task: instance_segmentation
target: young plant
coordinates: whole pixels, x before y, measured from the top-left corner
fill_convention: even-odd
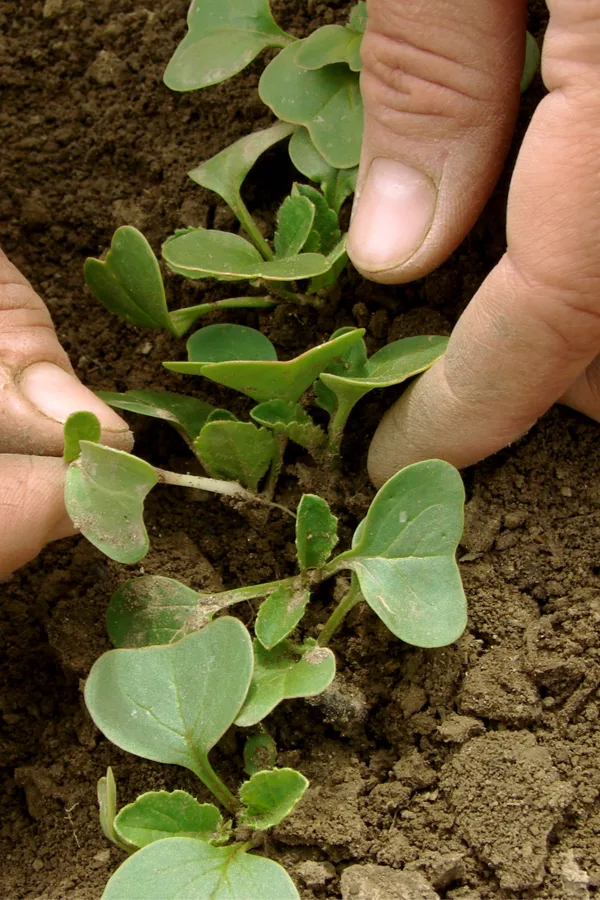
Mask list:
[[[151,900],[163,900],[167,896],[212,900],[245,900],[249,882],[259,897],[298,900],[299,895],[285,870],[273,861],[252,854],[253,841],[233,842],[233,819],[252,830],[265,830],[277,824],[291,811],[307,789],[308,780],[291,768],[256,770],[235,795],[216,774],[209,761],[209,753],[235,719],[244,704],[252,681],[253,659],[251,640],[244,626],[235,618],[223,617],[177,643],[134,650],[111,650],[96,661],[85,684],[85,703],[96,725],[113,743],[129,753],[159,762],[184,766],[194,772],[232,819],[225,821],[216,805],[201,803],[186,791],[150,791],[117,812],[116,787],[111,769],[98,785],[101,825],[107,837],[130,856],[108,881],[103,900],[129,900],[133,896]]]

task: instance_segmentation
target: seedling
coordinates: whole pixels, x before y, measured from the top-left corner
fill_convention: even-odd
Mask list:
[[[281,821],[302,797],[309,783],[299,772],[289,768],[256,769],[235,796],[219,777],[208,760],[209,753],[240,712],[250,689],[253,672],[252,644],[246,628],[235,618],[223,617],[175,644],[135,650],[112,650],[100,657],[93,666],[85,686],[85,702],[96,725],[113,743],[132,754],[165,763],[180,765],[192,770],[231,817],[252,830],[266,830]],[[116,786],[111,769],[98,785],[101,824],[107,837],[130,856],[110,879],[102,896],[107,900],[127,900],[134,896],[162,900],[168,896],[246,900],[249,879],[258,896],[298,900],[298,893],[286,872],[277,863],[252,854],[253,841],[231,843],[233,820],[225,821],[215,804],[200,802],[184,790],[147,792],[117,812]]]

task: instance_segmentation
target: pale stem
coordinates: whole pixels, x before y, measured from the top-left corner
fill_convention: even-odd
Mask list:
[[[233,210],[242,226],[257,248],[265,260],[271,260],[273,257],[273,251],[261,233],[256,223],[241,198],[239,197]]]
[[[350,414],[353,408],[353,404],[342,404],[338,398],[338,402],[336,410],[330,421],[328,429],[328,448],[334,455],[339,456],[344,429]]]
[[[341,625],[344,619],[351,609],[363,599],[358,582],[358,579],[354,577],[351,582],[348,592],[344,598],[337,606],[325,624],[318,637],[317,642],[318,646],[327,646],[335,633]]]
[[[210,492],[232,497],[238,497],[250,503],[267,506],[278,509],[295,519],[295,514],[288,508],[251,492],[234,482],[200,476],[189,475],[167,471],[159,468],[155,468],[160,483],[175,485]]]
[[[241,803],[223,782],[214,771],[206,756],[201,756],[198,753],[195,772],[213,795],[230,813],[234,814],[239,810]]]

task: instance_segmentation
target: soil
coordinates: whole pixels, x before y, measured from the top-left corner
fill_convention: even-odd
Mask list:
[[[340,675],[335,687],[320,699],[283,703],[268,723],[279,749],[278,763],[296,766],[312,780],[308,796],[268,840],[268,851],[289,869],[305,900],[346,897],[558,900],[593,896],[600,886],[600,709],[597,691],[600,681],[600,466],[596,425],[564,409],[554,409],[518,444],[467,472],[467,524],[459,556],[470,608],[469,628],[455,646],[431,652],[404,646],[363,606],[356,607],[334,644]],[[79,375],[92,389],[169,388],[190,391],[189,380],[163,371],[160,362],[181,355],[181,345],[167,335],[130,327],[96,305],[82,288],[84,257],[101,254],[118,224],[130,223],[142,228],[157,251],[165,237],[180,225],[236,226],[225,206],[185,178],[188,170],[249,131],[270,123],[255,93],[261,62],[226,85],[179,97],[161,85],[162,71],[185,27],[186,0],[28,0],[1,0],[0,80],[3,90],[0,225],[4,249],[45,298]],[[79,690],[94,659],[108,647],[103,614],[115,586],[142,572],[172,575],[196,588],[235,586],[280,577],[294,570],[291,522],[274,512],[266,528],[213,500],[201,501],[183,489],[156,488],[147,504],[152,550],[141,566],[123,567],[108,561],[81,537],[55,544],[0,588],[0,812],[1,896],[9,900],[95,900],[123,855],[105,841],[98,824],[94,783],[112,764],[123,803],[145,790],[180,787],[199,793],[192,774],[135,759],[112,746],[93,728]],[[365,326],[370,350],[405,335],[448,332],[483,277],[503,252],[507,173],[474,231],[446,265],[422,281],[398,289],[368,284],[351,271],[344,276],[338,304],[318,313],[306,308],[228,314],[227,319],[262,328],[285,358],[315,344],[343,325]],[[368,396],[354,413],[347,435],[342,490],[337,506],[345,543],[373,497],[364,466],[369,437],[394,392]],[[256,168],[246,191],[248,203],[266,229],[292,175],[285,153],[276,149]],[[190,470],[186,448],[166,425],[133,417],[139,455],[181,471]],[[344,15],[345,2],[308,3],[274,3],[280,24],[299,34]],[[214,753],[214,765],[233,786],[241,777],[241,733],[233,729]],[[223,287],[167,278],[172,307],[227,296]],[[291,454],[281,484],[281,496],[293,499],[314,476],[302,454]],[[196,394],[219,405],[233,402],[231,393],[194,381]],[[313,600],[309,628],[325,620],[331,599],[326,589]],[[519,134],[543,92],[540,80],[524,99]],[[530,9],[530,28],[540,37],[546,22],[541,2]],[[234,410],[244,413],[245,401],[234,398]]]

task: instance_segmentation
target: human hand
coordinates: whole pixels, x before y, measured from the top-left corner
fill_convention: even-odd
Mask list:
[[[498,450],[523,435],[552,404],[559,400],[600,421],[600,92],[600,0],[547,0],[551,17],[542,55],[542,75],[550,93],[539,103],[519,153],[508,200],[506,254],[480,288],[454,328],[445,357],[414,383],[382,419],[369,451],[369,472],[377,486],[406,464],[438,456],[462,468]],[[516,118],[524,51],[526,0],[369,0],[368,28],[363,43],[362,91],[365,103],[365,132],[356,203],[348,241],[349,254],[360,272],[386,284],[406,282],[429,273],[455,249],[481,212],[504,162]]]
[[[35,557],[46,543],[75,533],[64,506],[63,498],[65,466],[59,456],[63,449],[63,423],[72,412],[85,409],[96,413],[103,427],[103,442],[124,450],[132,449],[132,436],[125,422],[77,380],[66,355],[59,344],[46,307],[27,281],[0,250],[0,577],[5,576]]]

